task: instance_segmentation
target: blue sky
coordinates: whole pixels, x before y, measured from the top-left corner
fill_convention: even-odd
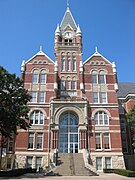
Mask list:
[[[83,61],[84,61],[95,52],[95,47],[97,46],[99,52],[111,62],[115,61],[117,66],[118,78],[119,82],[135,82],[135,12],[135,0],[69,0],[70,4],[70,9],[72,13],[77,24],[80,24],[81,29],[83,33]],[[7,69],[11,73],[16,73],[19,77],[20,73],[20,67],[22,60],[27,60],[37,53],[39,50],[39,46],[42,45],[43,46],[43,50],[50,58],[54,60],[54,34],[57,24],[61,22],[66,9],[66,0],[0,0],[0,65]]]

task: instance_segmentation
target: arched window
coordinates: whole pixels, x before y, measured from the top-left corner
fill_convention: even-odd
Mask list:
[[[71,67],[70,63],[71,65],[70,53],[67,53],[67,71],[70,71],[70,65]]]
[[[63,52],[61,55],[61,70],[64,71],[65,69],[65,54]]]
[[[105,84],[106,83],[105,78],[105,73],[102,69],[99,74],[99,83],[101,84]]]
[[[94,115],[94,119],[95,125],[109,125],[109,118],[107,114],[103,111],[99,111]]]
[[[30,115],[30,123],[33,125],[43,125],[44,123],[44,116],[42,112],[38,110],[33,111]]]
[[[98,83],[98,79],[97,70],[93,70],[92,73],[92,82],[93,84],[97,84]]]
[[[44,70],[43,69],[40,73],[40,82],[41,84],[45,84],[46,82],[46,71]]]
[[[72,55],[72,70],[75,71],[76,71],[76,54],[74,52]]]
[[[39,77],[39,71],[37,69],[33,71],[32,78],[32,84],[37,84],[38,82],[38,77],[39,79],[38,75]]]

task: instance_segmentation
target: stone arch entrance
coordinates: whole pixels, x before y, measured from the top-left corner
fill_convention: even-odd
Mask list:
[[[79,135],[78,129],[79,119],[77,115],[73,112],[72,111],[68,111],[63,113],[62,114],[59,119],[59,152],[62,153],[78,153],[79,143],[79,138],[78,133]]]

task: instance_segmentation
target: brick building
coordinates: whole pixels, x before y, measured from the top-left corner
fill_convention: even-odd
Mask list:
[[[111,62],[98,52],[97,47],[94,53],[86,60],[82,62],[82,33],[79,25],[77,25],[68,6],[62,20],[61,24],[57,26],[54,37],[54,42],[55,60],[51,60],[43,51],[40,46],[40,51],[28,60],[22,62],[21,71],[21,76],[24,80],[24,87],[28,90],[32,97],[31,102],[28,103],[30,109],[29,116],[30,122],[32,125],[28,131],[18,130],[18,134],[15,141],[15,147],[12,161],[15,161],[14,166],[19,168],[30,167],[37,168],[41,167],[44,169],[53,159],[53,154],[56,150],[60,153],[88,153],[94,170],[101,171],[105,168],[125,168],[123,153],[131,153],[132,150],[127,148],[131,146],[131,144],[127,145],[127,139],[121,138],[121,129],[126,122],[123,107],[128,111],[129,111],[131,103],[135,103],[130,93],[135,97],[135,91],[129,93],[127,88],[127,94],[122,94],[122,91],[118,91],[118,87],[116,66],[114,62]],[[119,84],[120,88],[124,87],[123,84]],[[120,119],[125,122],[120,123]]]

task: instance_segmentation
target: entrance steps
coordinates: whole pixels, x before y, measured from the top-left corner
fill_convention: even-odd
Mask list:
[[[70,154],[59,153],[58,155],[58,159],[56,168],[53,171],[53,173],[58,175],[61,176],[93,176],[97,175],[97,174],[93,172],[88,169],[86,169],[84,164],[83,155],[82,153]]]

